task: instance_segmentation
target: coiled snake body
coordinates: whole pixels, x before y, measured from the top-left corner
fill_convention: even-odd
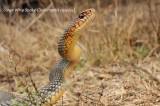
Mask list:
[[[15,97],[12,93],[6,92],[0,92],[0,106],[50,106],[56,103],[57,101],[61,96],[65,90],[63,83],[65,79],[68,75],[80,57],[81,51],[80,47],[77,45],[77,41],[79,37],[82,30],[83,29],[88,25],[95,16],[95,10],[93,9],[88,9],[78,14],[77,18],[70,23],[70,24],[65,30],[62,37],[60,39],[58,43],[58,51],[61,56],[61,57],[51,70],[49,76],[49,83],[43,87],[39,90],[38,89],[38,94],[33,94],[32,98],[29,99],[29,97],[27,98],[21,99],[23,98],[15,98]]]

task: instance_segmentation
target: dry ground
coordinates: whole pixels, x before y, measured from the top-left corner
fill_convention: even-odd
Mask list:
[[[103,2],[90,2],[91,6],[95,8],[97,12],[96,18],[87,29],[83,33],[80,39],[80,46],[82,47],[83,53],[79,62],[74,69],[67,80],[66,85],[67,90],[55,106],[123,106],[133,106],[137,105],[144,106],[160,106],[160,59],[158,37],[158,27],[160,27],[160,10],[160,2],[157,0],[151,2],[151,7],[149,10],[148,2],[143,1],[137,3],[129,2],[124,5],[120,4],[116,1],[109,4],[101,3]],[[31,75],[36,86],[40,88],[48,82],[48,78],[49,70],[54,63],[59,59],[59,55],[57,52],[57,42],[63,30],[79,11],[89,7],[87,3],[77,7],[78,2],[74,3],[75,12],[63,13],[40,13],[36,15],[34,14],[24,19],[17,15],[12,19],[9,20],[8,24],[6,23],[6,19],[2,14],[0,24],[0,83],[0,89],[3,90],[12,91],[17,93],[24,92],[24,86],[20,83],[16,76],[17,75],[23,83],[27,82],[26,86],[33,87],[27,70],[31,71]],[[52,4],[49,8],[54,8]]]

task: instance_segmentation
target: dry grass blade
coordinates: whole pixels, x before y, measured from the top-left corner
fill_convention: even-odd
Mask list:
[[[64,28],[74,19],[79,12],[90,7],[95,8],[96,12],[96,19],[83,31],[79,44],[82,49],[82,54],[80,60],[66,81],[70,81],[69,88],[68,86],[62,98],[57,102],[56,106],[120,106],[140,105],[149,106],[160,106],[160,30],[160,15],[159,13],[160,1],[156,0],[114,0],[94,0],[86,2],[85,0],[79,1],[70,0],[58,1],[46,1],[38,0],[45,9],[73,9],[74,11],[49,13],[43,12],[36,14],[30,14],[31,17],[27,16],[24,18],[18,13],[14,16],[5,17],[2,12],[0,19],[0,90],[10,89],[9,90],[17,93],[14,94],[25,93],[22,95],[18,95],[22,98],[28,96],[33,103],[33,97],[32,93],[39,91],[37,90],[47,84],[49,71],[52,66],[60,57],[57,51],[57,43],[59,38],[63,32]]]

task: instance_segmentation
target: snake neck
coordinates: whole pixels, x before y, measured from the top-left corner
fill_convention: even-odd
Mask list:
[[[77,41],[80,35],[80,33],[78,32],[73,32],[74,29],[75,31],[75,27],[73,26],[71,26],[73,22],[75,21],[77,20],[75,20],[72,22],[71,22],[69,26],[67,27],[62,35],[62,36],[59,41],[58,44],[58,51],[61,56],[62,57],[72,61],[77,61],[79,58],[81,53],[81,49],[80,48],[77,44]]]

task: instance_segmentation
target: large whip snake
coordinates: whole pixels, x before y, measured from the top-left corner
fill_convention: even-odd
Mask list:
[[[83,11],[80,13],[78,15],[68,26],[65,30],[63,34],[58,43],[58,51],[61,57],[51,70],[49,76],[49,83],[40,89],[38,90],[38,94],[36,93],[31,96],[33,97],[23,98],[25,99],[20,98],[16,98],[12,93],[8,92],[0,91],[0,106],[50,106],[56,103],[57,101],[61,96],[65,90],[64,82],[66,77],[67,77],[70,72],[79,59],[81,53],[81,49],[80,48],[77,44],[77,41],[79,37],[81,34],[82,29],[83,29],[92,21],[95,16],[95,10],[93,9],[88,9],[84,11]]]

